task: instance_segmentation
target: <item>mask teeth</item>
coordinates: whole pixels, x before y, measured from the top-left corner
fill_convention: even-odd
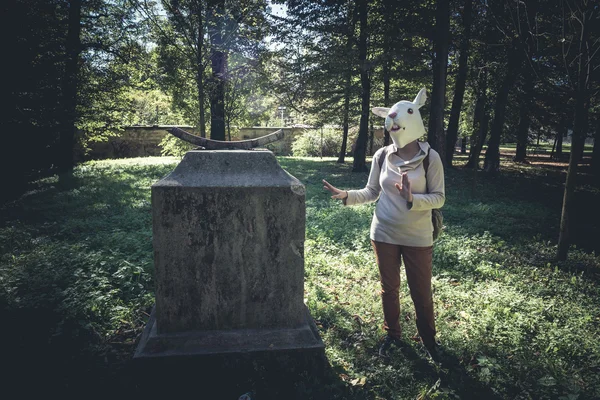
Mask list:
[[[393,121],[392,119],[388,117],[385,121],[385,127],[388,132],[390,132],[393,125]]]

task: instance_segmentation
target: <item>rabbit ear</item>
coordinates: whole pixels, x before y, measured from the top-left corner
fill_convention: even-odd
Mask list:
[[[422,88],[419,92],[415,99],[414,99],[413,103],[417,105],[418,107],[419,108],[423,106],[425,104],[427,97],[425,88]]]
[[[383,118],[386,118],[389,112],[390,108],[382,107],[373,107],[372,110],[373,114]]]

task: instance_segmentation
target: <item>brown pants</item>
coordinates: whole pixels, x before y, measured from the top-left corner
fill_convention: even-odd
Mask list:
[[[389,335],[397,338],[401,338],[399,293],[400,285],[400,272],[401,258],[404,262],[408,284],[415,309],[417,329],[424,344],[428,346],[433,345],[436,334],[431,286],[432,270],[432,261],[433,247],[416,247],[395,245],[381,242],[371,241],[375,252],[377,263],[379,267],[382,290],[381,289],[384,317],[384,328]]]

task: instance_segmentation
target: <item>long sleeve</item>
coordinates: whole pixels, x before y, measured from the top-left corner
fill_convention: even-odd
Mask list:
[[[378,150],[373,157],[368,181],[364,189],[356,190],[347,190],[348,196],[343,203],[344,205],[348,206],[373,202],[378,199],[381,191],[381,187],[379,181],[381,170],[379,166],[379,157],[382,157],[384,153],[384,148]]]
[[[440,208],[444,205],[445,201],[444,170],[439,154],[433,150],[430,150],[429,157],[429,164],[427,174],[427,182],[428,194],[417,194],[413,193],[413,199],[411,211],[421,211]]]

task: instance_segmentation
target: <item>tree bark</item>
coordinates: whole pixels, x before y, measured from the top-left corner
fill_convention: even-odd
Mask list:
[[[600,180],[600,118],[598,118],[596,128],[592,156],[591,164],[592,172],[595,176],[596,180]]]
[[[585,145],[585,140],[587,139],[589,127],[589,119],[588,121],[589,112],[584,113],[584,119],[582,122],[583,129],[582,134],[582,142],[583,142],[580,148],[578,148],[578,152],[576,154],[576,161],[579,165],[583,162],[583,158]],[[586,99],[587,103],[583,106],[588,110],[589,110],[589,99]]]
[[[484,166],[484,171],[492,175],[496,174],[499,170],[500,165],[499,148],[504,123],[509,91],[513,87],[522,59],[522,51],[520,43],[518,39],[514,39],[512,43],[512,47],[509,51],[509,57],[507,69],[501,86],[498,92],[495,105],[494,119],[491,127],[490,138],[486,152]]]
[[[438,0],[436,11],[436,22],[434,46],[433,73],[433,85],[431,99],[431,107],[428,134],[428,141],[431,147],[436,150],[439,154],[443,163],[446,164],[446,141],[444,129],[444,116],[447,66],[448,58],[449,21],[450,17],[449,1],[445,0]]]
[[[459,64],[453,100],[447,132],[446,165],[452,166],[454,151],[454,146],[458,136],[458,128],[463,101],[468,71],[468,54],[472,16],[472,0],[466,0],[463,13],[463,18],[464,36],[460,46]]]
[[[532,76],[527,72],[524,77],[524,93],[521,95],[523,100],[520,105],[520,117],[517,132],[517,141],[516,154],[514,158],[514,162],[525,162],[526,158],[526,152],[528,143],[530,122],[530,117],[533,95],[533,81]]]
[[[197,72],[197,84],[199,108],[199,128],[201,137],[206,137],[205,105],[204,75],[203,49],[204,39],[204,31],[202,2],[198,0],[197,7],[198,30],[197,35]]]
[[[384,107],[390,107],[390,68],[389,61],[387,58],[384,62],[383,71],[384,95]],[[384,146],[388,146],[390,143],[390,135],[384,124]]]
[[[558,134],[557,146],[556,151],[556,157],[558,161],[562,160],[563,152],[563,137],[567,135],[568,133],[568,126],[565,122],[564,127],[564,132],[560,132],[556,134]]]
[[[588,16],[584,10],[580,17],[581,27],[579,47],[580,51],[577,64],[577,81],[575,93],[575,110],[570,157],[564,192],[557,252],[557,259],[563,262],[567,258],[570,242],[571,215],[574,205],[574,195],[577,176],[578,160],[583,149],[588,127],[588,114],[589,100],[588,85],[590,73],[590,68],[588,48],[588,33],[590,21],[585,20]]]
[[[351,64],[349,64],[346,71],[344,86],[344,99],[343,122],[343,135],[341,148],[337,162],[340,163],[344,163],[347,150],[347,146],[349,126],[350,102],[352,83],[352,75],[353,69]],[[351,29],[347,30],[346,43],[346,50],[349,55],[351,52],[354,40],[354,30],[356,22],[356,14],[354,6],[348,9],[348,18]]]
[[[367,172],[366,160],[366,156],[368,133],[368,128],[370,97],[370,84],[369,67],[367,61],[367,51],[368,15],[367,17],[368,7],[367,0],[360,0],[357,4],[358,8],[360,28],[358,48],[359,52],[360,72],[361,86],[362,90],[361,97],[361,116],[359,126],[359,131],[354,152],[353,172]]]
[[[369,135],[369,155],[373,155],[374,134],[374,129],[372,121],[371,120]]]
[[[209,32],[211,47],[211,56],[210,54],[212,72],[210,96],[211,122],[211,139],[225,141],[225,102],[224,98],[225,92],[225,76],[227,68],[227,55],[224,50],[222,33],[224,9],[224,0],[212,1],[208,7],[211,17],[209,27]]]
[[[485,74],[481,81],[482,82],[479,95],[478,96],[474,112],[473,128],[473,132],[468,162],[465,167],[475,169],[479,169],[479,161],[480,155],[487,133],[488,117],[486,111],[487,93]]]
[[[349,127],[349,117],[350,95],[351,76],[349,72],[346,77],[344,98],[343,123],[343,135],[341,148],[337,163],[345,163],[345,156],[347,149],[347,143]]]
[[[577,94],[575,109],[574,127],[571,146],[570,159],[565,186],[562,209],[561,220],[558,244],[557,259],[562,261],[566,260],[570,242],[570,217],[573,206],[574,194],[575,189],[579,154],[584,146],[584,128],[588,112],[585,99],[585,93],[581,92]]]
[[[79,61],[82,48],[80,35],[81,31],[81,8],[82,4],[81,0],[69,0],[68,29],[66,43],[65,47],[67,56],[65,67],[65,73],[63,87],[64,118],[61,129],[58,163],[58,168],[60,172],[66,172],[72,169],[74,165],[73,158],[73,153],[75,138],[77,113],[76,115],[78,85],[79,65]]]
[[[551,160],[555,158],[555,151],[558,139],[559,134],[558,131],[555,135],[555,139],[554,140],[552,149],[550,154],[550,158]]]

